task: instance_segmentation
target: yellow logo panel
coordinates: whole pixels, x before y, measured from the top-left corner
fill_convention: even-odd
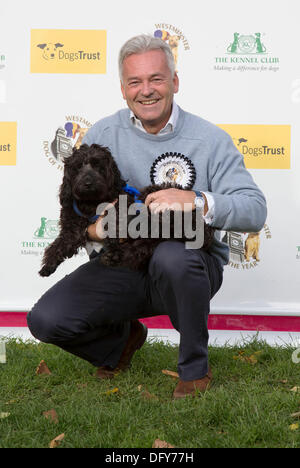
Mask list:
[[[0,165],[16,165],[17,140],[17,122],[0,122]]]
[[[31,32],[31,62],[30,69],[31,73],[62,73],[85,74],[101,74],[106,73],[106,30],[81,30],[33,29]]]
[[[218,126],[227,132],[232,138],[238,149],[244,157],[245,164],[248,169],[290,169],[291,125],[263,125],[223,124]]]

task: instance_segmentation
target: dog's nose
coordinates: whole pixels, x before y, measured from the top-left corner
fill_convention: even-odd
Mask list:
[[[86,177],[84,181],[84,186],[88,188],[89,187],[92,185],[92,179],[90,177]]]

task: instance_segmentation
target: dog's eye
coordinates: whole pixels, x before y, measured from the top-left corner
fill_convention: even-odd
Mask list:
[[[98,169],[99,169],[101,168],[101,164],[99,160],[97,159],[93,160],[91,162],[92,167]]]
[[[83,165],[82,161],[78,161],[75,166],[76,167],[76,171],[77,170],[81,169]]]

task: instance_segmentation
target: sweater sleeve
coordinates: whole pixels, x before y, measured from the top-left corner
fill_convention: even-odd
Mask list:
[[[267,214],[266,200],[262,192],[257,186],[248,170],[245,167],[243,157],[234,144],[230,136],[222,130],[216,138],[209,163],[209,172],[210,190],[215,202],[214,213],[214,218],[211,225],[216,228],[229,231],[248,232],[257,232],[261,230],[265,222]]]

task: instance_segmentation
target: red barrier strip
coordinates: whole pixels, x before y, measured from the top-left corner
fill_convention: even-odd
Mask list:
[[[271,331],[300,332],[300,317],[285,316],[247,315],[213,314],[209,316],[208,323],[208,328],[211,330],[228,330]],[[0,312],[0,327],[27,327],[26,317],[27,313],[25,312]],[[173,329],[172,325],[168,316],[158,316],[149,318],[141,319],[141,322],[145,323],[149,328],[162,329]]]

